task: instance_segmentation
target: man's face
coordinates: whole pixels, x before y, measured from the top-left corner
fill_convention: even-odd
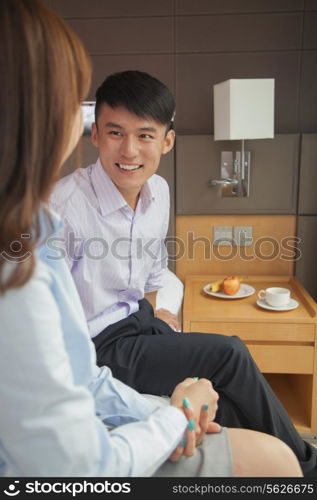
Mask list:
[[[166,127],[150,118],[146,119],[136,116],[123,107],[111,108],[107,104],[103,104],[98,118],[98,122],[92,126],[92,142],[99,150],[100,161],[104,169],[128,203],[133,204],[137,201],[140,191],[145,182],[157,171],[161,155],[166,153],[172,149],[175,136],[174,131],[170,130],[166,135]]]

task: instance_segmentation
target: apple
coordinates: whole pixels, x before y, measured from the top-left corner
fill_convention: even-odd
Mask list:
[[[233,295],[237,293],[239,291],[240,287],[240,281],[239,277],[235,276],[228,276],[230,277],[226,277],[223,281],[222,288],[224,293],[228,295]]]

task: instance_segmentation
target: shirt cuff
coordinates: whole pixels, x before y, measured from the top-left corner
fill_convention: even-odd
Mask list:
[[[185,431],[188,423],[188,421],[183,412],[179,409],[170,405],[159,408],[155,412],[160,415],[163,419],[167,418],[170,426],[172,424],[175,429],[176,432],[179,433],[180,428],[183,428],[183,431]]]

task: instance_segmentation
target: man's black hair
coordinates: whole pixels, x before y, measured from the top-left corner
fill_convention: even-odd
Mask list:
[[[112,108],[122,107],[141,118],[150,118],[157,122],[167,126],[168,131],[173,127],[175,112],[175,101],[173,96],[168,87],[156,78],[145,72],[128,70],[127,71],[115,73],[106,78],[97,90],[95,95],[96,99],[95,118],[96,124],[103,102]]]

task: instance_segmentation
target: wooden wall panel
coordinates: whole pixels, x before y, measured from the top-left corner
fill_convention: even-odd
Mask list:
[[[74,17],[80,18],[103,17],[126,17],[171,15],[173,12],[173,2],[170,0],[161,0],[158,2],[150,2],[147,0],[122,0],[118,1],[100,0],[47,0],[56,11],[65,18]]]
[[[300,170],[299,199],[298,213],[301,215],[317,215],[317,197],[316,193],[317,181],[317,134],[303,134],[301,147]]]
[[[296,216],[225,216],[216,215],[214,216],[177,216],[176,220],[177,252],[175,256],[176,264],[176,272],[182,281],[188,275],[210,274],[215,275],[229,275],[236,274],[240,276],[247,275],[294,275],[294,269],[294,237],[296,233]],[[218,246],[213,246],[213,226],[249,226],[253,226],[253,245],[248,247]]]
[[[317,49],[317,11],[315,12],[307,12],[305,13],[304,24],[304,41],[303,45],[304,49]],[[316,3],[316,9],[317,7],[317,1]]]
[[[80,37],[91,54],[129,54],[140,53],[144,54],[153,53],[171,53],[173,50],[173,23],[171,17],[156,17],[131,18],[103,18],[81,19],[70,19],[68,22]],[[142,36],[135,35],[142,32]]]
[[[309,10],[312,11],[317,11],[317,4],[316,0],[306,0],[305,5],[305,9],[309,11]]]
[[[260,14],[256,15],[252,14],[240,14],[238,24],[236,15],[189,16],[184,16],[176,18],[176,51],[180,53],[232,51],[249,51],[252,45],[254,51],[271,50],[294,50],[300,48],[300,27],[302,17],[300,13],[287,13],[283,14]],[[231,33],[229,37],[223,35]],[[267,35],[268,31],[270,34],[269,38]]]
[[[240,141],[215,141],[211,135],[199,135],[177,136],[177,159],[176,163],[177,181],[177,214],[203,214],[248,213],[295,214],[297,201],[297,177],[299,157],[299,135],[295,134],[276,135],[274,139],[245,141],[245,150],[251,150],[250,196],[242,198],[221,197],[221,187],[209,187],[208,180],[220,178],[220,167],[221,151],[238,151],[241,147]]]
[[[278,12],[294,10],[303,10],[305,0],[234,0],[195,0],[195,3],[191,0],[176,0],[176,13],[180,15],[214,14],[221,13],[226,13],[230,14],[234,13],[257,12]],[[312,4],[316,0],[309,0]]]
[[[300,91],[300,106],[299,110],[300,116],[300,130],[304,133],[308,133],[317,132],[317,91],[316,93],[317,85],[317,50],[308,50],[302,52],[302,73]]]
[[[300,239],[300,247],[301,255],[299,259],[296,263],[296,276],[306,288],[313,298],[317,301],[317,258],[316,254],[317,242],[317,216],[298,216],[298,231],[297,235]]]

